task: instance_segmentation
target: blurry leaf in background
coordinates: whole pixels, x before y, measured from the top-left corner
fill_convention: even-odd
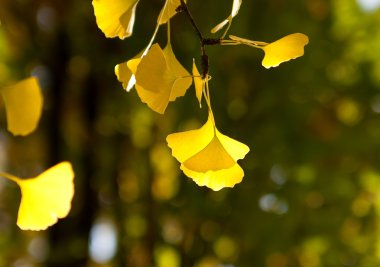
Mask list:
[[[71,208],[71,203],[74,193],[74,183],[73,185],[74,173],[71,164],[68,162],[62,162],[52,167],[33,179],[19,179],[16,181],[20,187],[22,196],[19,210],[17,223],[20,228],[24,230],[43,230],[56,223],[58,218],[63,218],[67,216]]]
[[[15,135],[26,135],[34,131],[38,124],[41,115],[43,102],[43,98],[38,81],[35,77],[31,77],[13,85],[2,88],[0,88],[0,92],[4,100],[7,118],[8,130]]]
[[[171,134],[167,138],[168,145],[172,150],[172,154],[181,164],[181,168],[186,175],[191,178],[200,186],[206,186],[216,191],[226,187],[232,187],[241,181],[244,175],[243,169],[237,164],[237,160],[244,158],[249,151],[249,147],[243,144],[222,134],[217,130],[212,113],[210,112],[208,120],[200,129]]]
[[[154,44],[149,51],[146,56],[142,58],[138,65],[136,72],[136,86],[137,92],[142,102],[146,103],[153,110],[161,114],[164,113],[169,102],[174,101],[178,97],[183,96],[192,83],[192,77],[181,65],[176,58],[172,50],[170,43],[169,43],[163,51],[158,44]]]
[[[50,168],[35,178],[22,179],[2,172],[0,175],[15,182],[20,186],[21,192],[21,201],[18,214],[17,225],[23,230],[44,230],[57,222],[58,218],[63,218],[67,216],[71,208],[71,203],[74,193],[74,183],[73,185],[74,173],[71,164],[68,162],[62,162]]]
[[[94,0],[92,2],[96,19],[98,26],[102,31],[106,37],[110,38],[119,37],[121,40],[132,35],[135,18],[135,13],[137,5],[140,0],[115,0],[111,1],[107,0]]]
[[[169,246],[159,246],[154,250],[154,255],[157,267],[180,267],[181,265],[181,259],[179,254],[176,249],[173,248]]]

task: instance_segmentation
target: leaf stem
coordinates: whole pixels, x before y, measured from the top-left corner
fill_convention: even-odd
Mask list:
[[[197,25],[192,15],[189,10],[185,0],[180,0],[180,5],[176,9],[177,12],[183,12],[186,16],[190,22],[199,39],[201,46],[201,59],[202,77],[205,78],[207,77],[209,70],[209,62],[205,47],[207,45],[220,45],[221,43],[221,39],[217,38],[216,39],[212,38],[204,38],[204,37]]]
[[[0,173],[0,177],[2,177],[12,181],[18,183],[19,179],[19,178],[13,175],[7,173],[1,172]]]
[[[196,33],[197,34],[200,41],[202,43],[204,38],[201,32],[195,22],[195,21],[192,16],[187,6],[187,5],[184,0],[180,0],[180,4],[181,3],[179,7],[177,7],[176,11],[179,12],[184,12],[186,15]]]

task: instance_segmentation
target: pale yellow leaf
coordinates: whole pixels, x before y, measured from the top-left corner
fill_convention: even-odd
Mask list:
[[[0,92],[3,98],[5,105],[8,128],[9,131],[16,135],[26,135],[34,131],[38,124],[41,115],[43,102],[43,98],[40,87],[36,78],[32,77],[21,81],[11,86],[0,89]]]
[[[202,95],[204,86],[204,81],[201,76],[196,66],[195,61],[194,59],[193,61],[193,67],[192,71],[194,83],[195,88],[196,96],[199,102],[200,106],[201,106]]]
[[[231,14],[232,17],[235,17],[238,13],[240,9],[241,3],[242,5],[242,0],[234,0],[233,3]]]
[[[25,179],[17,179],[16,181],[20,187],[22,196],[18,214],[17,225],[24,230],[43,230],[56,223],[59,218],[63,218],[67,216],[71,208],[71,203],[74,193],[74,183],[73,185],[74,173],[71,164],[68,162],[62,162],[47,170],[35,178]]]
[[[169,102],[173,101],[178,97],[183,96],[192,83],[191,75],[185,70],[175,57],[170,45],[170,43],[163,51],[158,44],[154,44],[150,49],[146,56],[144,56],[138,65],[135,77],[136,77],[136,86],[137,92],[142,101],[147,104],[150,108],[159,113],[163,114]]]
[[[304,54],[304,46],[308,44],[309,40],[307,36],[303,34],[299,33],[295,33],[286,36],[261,48],[265,51],[265,56],[262,62],[262,65],[267,68],[276,67],[280,64],[287,61],[300,57]]]
[[[226,25],[231,21],[228,19],[226,19],[224,20],[218,24],[213,28],[211,29],[211,33],[215,33],[222,29],[225,25]]]
[[[102,30],[106,37],[110,38],[119,37],[121,40],[132,35],[135,18],[135,13],[137,5],[140,0],[93,0],[92,3],[94,10],[98,27]]]
[[[218,24],[213,28],[212,27],[211,33],[215,33],[222,29],[225,25],[230,24],[231,24],[232,21],[234,17],[238,14],[240,7],[242,3],[242,0],[233,0],[233,3],[231,13],[228,17],[228,18],[224,20]]]

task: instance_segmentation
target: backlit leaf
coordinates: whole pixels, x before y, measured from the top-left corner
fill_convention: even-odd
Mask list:
[[[5,105],[8,128],[9,131],[16,135],[26,135],[34,131],[38,124],[41,115],[43,102],[43,98],[40,87],[36,78],[32,77],[10,86],[0,89],[0,92],[3,98]]]
[[[269,44],[264,42],[259,41],[255,41],[231,35],[229,36],[231,40],[222,40],[222,44],[227,45],[233,45],[242,44],[250,46],[261,49],[265,52],[265,55],[262,64],[265,68],[276,67],[282,63],[299,57],[304,54],[304,46],[308,44],[309,40],[307,36],[301,33],[295,33],[286,36],[276,41]]]
[[[153,45],[145,57],[139,63],[136,72],[136,89],[138,94],[142,101],[147,104],[150,108],[159,113],[163,114],[169,102],[174,101],[178,97],[183,96],[192,83],[191,75],[183,68],[176,58],[169,43],[163,51],[157,43]]]
[[[249,147],[220,133],[215,126],[212,113],[210,111],[208,120],[200,129],[189,131],[171,134],[167,138],[168,145],[172,150],[172,154],[181,164],[181,168],[186,175],[194,180],[199,186],[206,186],[214,190],[219,190],[225,187],[233,187],[236,183],[240,183],[244,175],[243,169],[237,164],[237,160],[244,158],[249,151]]]
[[[0,175],[18,184],[21,190],[21,201],[18,213],[17,225],[24,230],[43,230],[57,222],[58,218],[63,218],[67,216],[71,208],[71,203],[74,193],[74,183],[73,185],[74,173],[71,164],[68,162],[61,162],[34,178],[22,179],[6,173],[0,173]]]
[[[241,182],[244,176],[244,172],[242,168],[236,162],[233,166],[227,169],[221,169],[216,171],[198,172],[192,170],[187,168],[185,164],[181,164],[181,169],[187,177],[194,179],[192,180],[199,186],[205,186],[210,188],[215,191],[218,191],[222,189],[227,187],[232,188],[237,184]]]
[[[180,0],[166,0],[164,6],[161,11],[157,22],[159,25],[167,23],[170,19],[172,17],[177,13],[176,10],[176,8],[180,6]]]
[[[242,3],[242,0],[233,0],[233,3],[231,13],[228,17],[228,18],[224,20],[214,27],[211,31],[213,33],[215,33],[222,29],[225,25],[229,24],[229,26],[232,22],[232,19],[238,14],[240,7]],[[227,28],[226,33],[228,29],[229,28]]]
[[[101,29],[105,36],[110,38],[119,37],[121,40],[132,35],[135,18],[135,13],[137,5],[140,0],[93,0],[92,2],[96,18],[97,26]]]
[[[124,89],[125,88],[128,92],[132,89],[136,82],[134,74],[136,72],[137,68],[138,65],[141,60],[141,56],[143,55],[143,52],[140,52],[140,53],[131,59],[125,62],[119,64],[115,66],[115,73],[119,82],[121,82]],[[134,71],[130,70],[130,66],[134,66],[135,65]]]
[[[309,40],[307,36],[303,34],[299,33],[295,33],[284,37],[274,42],[267,45],[262,48],[265,52],[265,56],[262,62],[262,65],[267,68],[276,67],[280,64],[287,61],[300,57],[304,54],[304,46],[308,44]]]
[[[149,43],[146,48],[131,59],[125,62],[119,64],[115,66],[115,73],[118,79],[126,90],[128,92],[132,89],[136,82],[135,75],[137,68],[137,67],[140,62],[142,57],[146,55],[150,48],[154,40],[159,28],[157,25]]]

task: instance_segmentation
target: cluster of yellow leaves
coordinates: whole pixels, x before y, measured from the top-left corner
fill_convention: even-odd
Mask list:
[[[64,218],[69,213],[71,206],[71,202],[74,192],[74,187],[73,182],[74,174],[70,163],[63,162],[42,173],[42,174],[34,178],[26,179],[22,179],[7,173],[0,173],[1,176],[17,183],[21,190],[22,197],[18,214],[17,225],[24,230],[43,230],[57,222],[58,218]],[[1,88],[0,91],[5,107],[8,126],[8,130],[15,135],[28,135],[36,129],[41,116],[43,102],[43,98],[38,81],[35,77],[30,77],[15,84]]]
[[[244,175],[242,168],[237,164],[238,160],[244,158],[249,151],[247,146],[220,133],[216,127],[210,101],[210,97],[208,85],[209,77],[202,77],[199,72],[194,61],[192,75],[179,63],[174,54],[170,42],[170,20],[176,13],[177,8],[181,5],[181,0],[166,0],[157,20],[157,25],[150,41],[146,48],[131,59],[115,66],[115,74],[125,89],[129,92],[134,86],[142,102],[146,103],[151,109],[163,115],[169,103],[184,95],[194,80],[196,96],[200,106],[204,95],[208,108],[208,120],[200,129],[171,134],[167,138],[168,145],[172,150],[172,154],[181,164],[181,169],[186,175],[194,180],[199,186],[206,186],[214,190],[219,190],[225,187],[232,187],[241,181]],[[305,46],[308,42],[307,36],[299,33],[290,35],[270,44],[263,42],[253,41],[231,35],[229,40],[224,38],[230,27],[233,19],[239,12],[243,0],[233,0],[231,14],[210,31],[215,34],[227,25],[226,29],[220,40],[221,45],[235,45],[242,44],[252,46],[264,50],[265,56],[262,65],[267,68],[277,66],[281,63],[303,55]],[[93,0],[93,5],[98,27],[102,30],[106,37],[118,37],[122,39],[131,35],[134,22],[136,7],[139,0]],[[158,44],[152,44],[161,24],[168,24],[168,35],[166,48],[162,49]]]

